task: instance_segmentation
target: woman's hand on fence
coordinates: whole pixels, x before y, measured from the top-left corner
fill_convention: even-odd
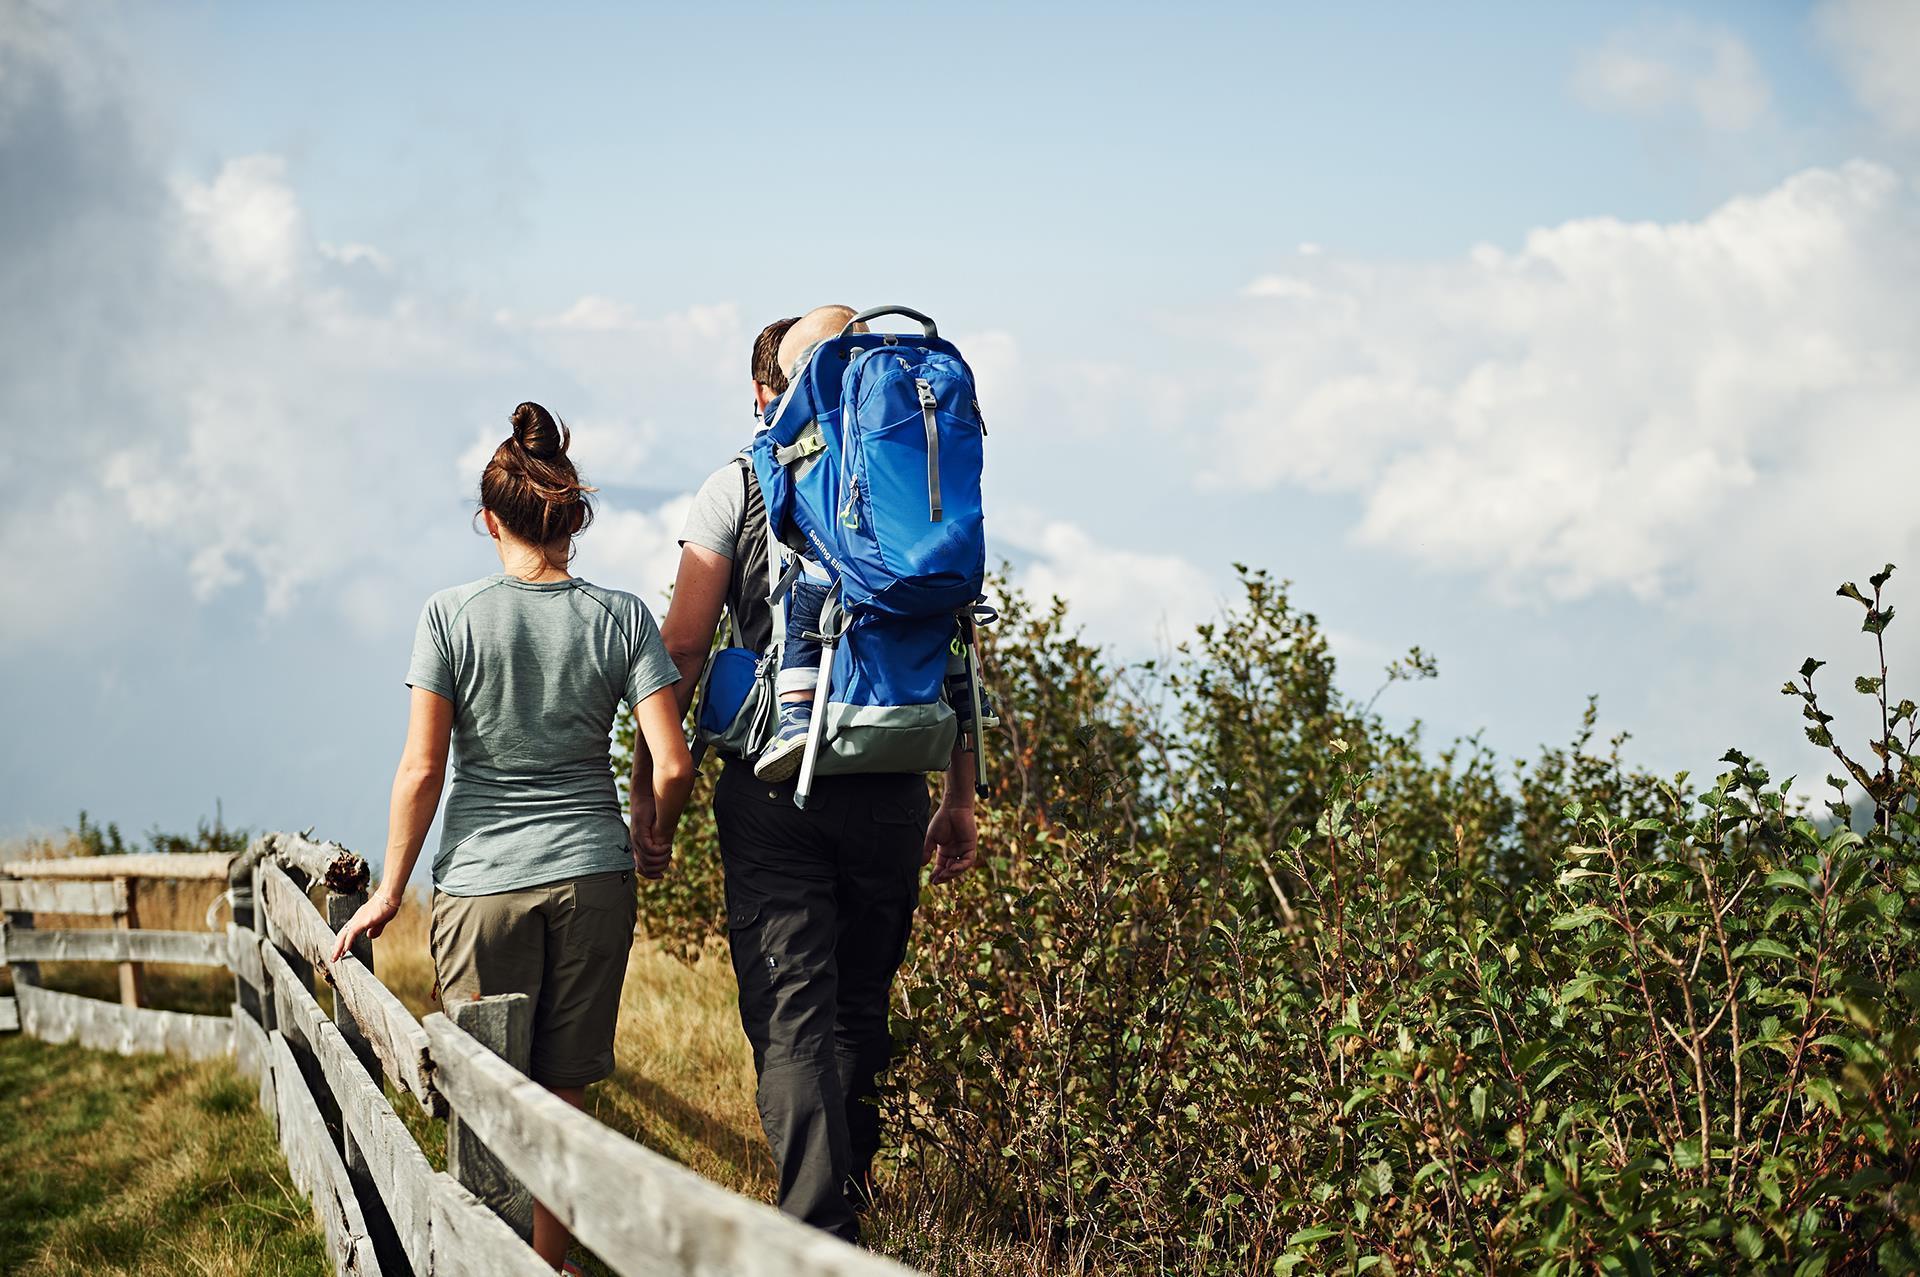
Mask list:
[[[949,806],[943,803],[930,820],[923,847],[923,864],[932,863],[934,868],[929,880],[931,884],[942,884],[958,877],[973,867],[978,859],[977,828],[974,809],[971,805]]]
[[[383,892],[375,892],[339,932],[335,945],[329,957],[329,963],[337,962],[347,955],[354,943],[363,935],[370,940],[378,938],[386,926],[399,912],[401,901],[387,897]]]

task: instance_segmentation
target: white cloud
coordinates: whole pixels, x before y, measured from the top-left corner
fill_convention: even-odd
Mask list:
[[[1856,97],[1894,134],[1920,138],[1920,5],[1908,0],[1826,0],[1816,9],[1815,24],[1822,36],[1833,49]]]
[[[669,489],[692,475],[662,471],[659,421],[697,421],[687,405],[709,403],[744,374],[745,348],[734,306],[713,304],[655,316],[583,298],[555,324],[501,322],[489,307],[422,286],[376,245],[328,243],[303,209],[286,162],[273,154],[238,157],[205,174],[169,174],[162,152],[128,123],[142,115],[92,68],[114,64],[55,10],[26,9],[0,42],[0,171],[35,175],[9,190],[8,216],[0,226],[0,295],[36,298],[36,320],[0,342],[0,383],[8,386],[10,423],[0,473],[11,497],[0,515],[0,557],[23,562],[58,541],[66,556],[58,581],[0,584],[0,641],[46,642],[66,632],[103,636],[131,587],[172,590],[183,609],[230,594],[257,595],[260,616],[283,619],[310,605],[337,611],[364,634],[409,625],[421,593],[491,566],[467,533],[478,471],[519,399],[537,398],[576,424],[575,455],[594,482]]]
[[[256,155],[228,161],[211,182],[182,181],[176,192],[181,210],[201,238],[210,263],[227,287],[244,292],[260,286],[281,287],[292,279],[310,248],[300,208],[285,181],[285,161],[274,155]]]
[[[1259,276],[1242,289],[1242,296],[1257,298],[1308,300],[1316,296],[1317,292],[1311,284],[1294,277],[1275,274]]]
[[[1129,654],[1160,650],[1187,638],[1195,625],[1218,614],[1221,604],[1206,572],[1178,554],[1141,552],[1105,544],[1074,523],[1013,512],[996,519],[996,539],[1017,547],[1026,561],[1014,574],[1012,583],[1036,601],[1058,596],[1068,601],[1070,615],[1099,642],[1110,643]]]
[[[1604,45],[1583,55],[1573,71],[1572,86],[1577,97],[1596,109],[1646,117],[1662,116],[1677,109],[1690,112],[1712,129],[1742,131],[1763,118],[1771,96],[1769,84],[1752,52],[1737,35],[1723,27],[1710,27],[1682,19],[1615,35]]]
[[[1697,222],[1653,224],[1594,217],[1532,232],[1518,252],[1482,247],[1461,261],[1423,266],[1328,262],[1309,275],[1321,298],[1277,312],[1251,306],[1234,326],[1255,375],[1223,386],[1233,399],[1218,433],[1202,441],[1210,484],[1256,489],[1287,483],[1356,495],[1364,505],[1356,536],[1438,567],[1480,573],[1504,595],[1574,597],[1621,589],[1643,598],[1672,597],[1699,584],[1764,598],[1777,578],[1824,580],[1898,554],[1920,536],[1920,511],[1881,486],[1920,466],[1920,364],[1920,197],[1891,170],[1860,162],[1803,173],[1756,197],[1733,199]]]
[[[678,539],[694,497],[690,492],[669,500],[652,511],[602,507],[592,527],[582,536],[575,570],[599,584],[637,594],[659,614],[664,608],[666,596],[677,572],[680,555]]]

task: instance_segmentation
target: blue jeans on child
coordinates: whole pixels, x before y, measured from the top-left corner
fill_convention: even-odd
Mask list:
[[[817,638],[808,635],[818,635],[822,611],[830,589],[827,584],[801,576],[792,582],[786,604],[786,629],[775,689],[782,695],[795,691],[813,691],[818,682],[821,659],[821,644]]]

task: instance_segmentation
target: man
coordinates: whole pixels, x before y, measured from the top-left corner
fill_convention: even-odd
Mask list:
[[[730,948],[740,991],[741,1022],[754,1050],[760,1116],[776,1162],[782,1210],[853,1242],[859,1238],[856,1210],[866,1199],[880,1138],[876,1080],[891,1058],[888,994],[906,950],[922,864],[933,862],[932,884],[948,882],[973,867],[977,855],[973,758],[956,744],[938,810],[930,814],[927,782],[919,773],[818,776],[804,811],[793,804],[794,780],[756,780],[752,760],[729,759],[715,789],[714,810],[723,864]],[[682,557],[662,637],[683,678],[677,687],[684,716],[725,606],[736,618],[739,645],[764,650],[773,630],[767,595],[765,511],[743,468],[731,461],[713,473],[698,493],[681,539]],[[833,305],[766,328],[754,346],[755,412],[785,390],[787,376],[815,344],[838,334],[855,312]]]

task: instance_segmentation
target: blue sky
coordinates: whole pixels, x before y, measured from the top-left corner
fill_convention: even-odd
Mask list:
[[[517,400],[538,397],[580,428],[576,456],[605,493],[603,522],[582,541],[582,573],[655,599],[671,574],[678,502],[748,431],[744,352],[761,323],[823,301],[905,301],[935,314],[975,361],[990,422],[991,532],[1028,587],[1067,594],[1092,636],[1139,654],[1175,638],[1230,591],[1232,561],[1269,567],[1331,628],[1355,693],[1411,643],[1437,653],[1443,677],[1382,702],[1440,739],[1477,731],[1510,755],[1568,737],[1589,692],[1647,764],[1704,773],[1734,743],[1811,776],[1818,768],[1777,685],[1811,651],[1850,672],[1864,651],[1833,585],[1891,560],[1919,571],[1920,517],[1896,485],[1920,463],[1912,425],[1920,400],[1920,5],[1870,0],[1801,5],[1165,6],[431,6],[54,6],[9,0],[0,27],[0,280],[7,306],[0,605],[0,835],[57,828],[82,807],[131,829],[186,826],[221,799],[229,821],[318,831],[375,852],[405,709],[399,677],[421,599],[494,566],[465,523],[479,462]]]

